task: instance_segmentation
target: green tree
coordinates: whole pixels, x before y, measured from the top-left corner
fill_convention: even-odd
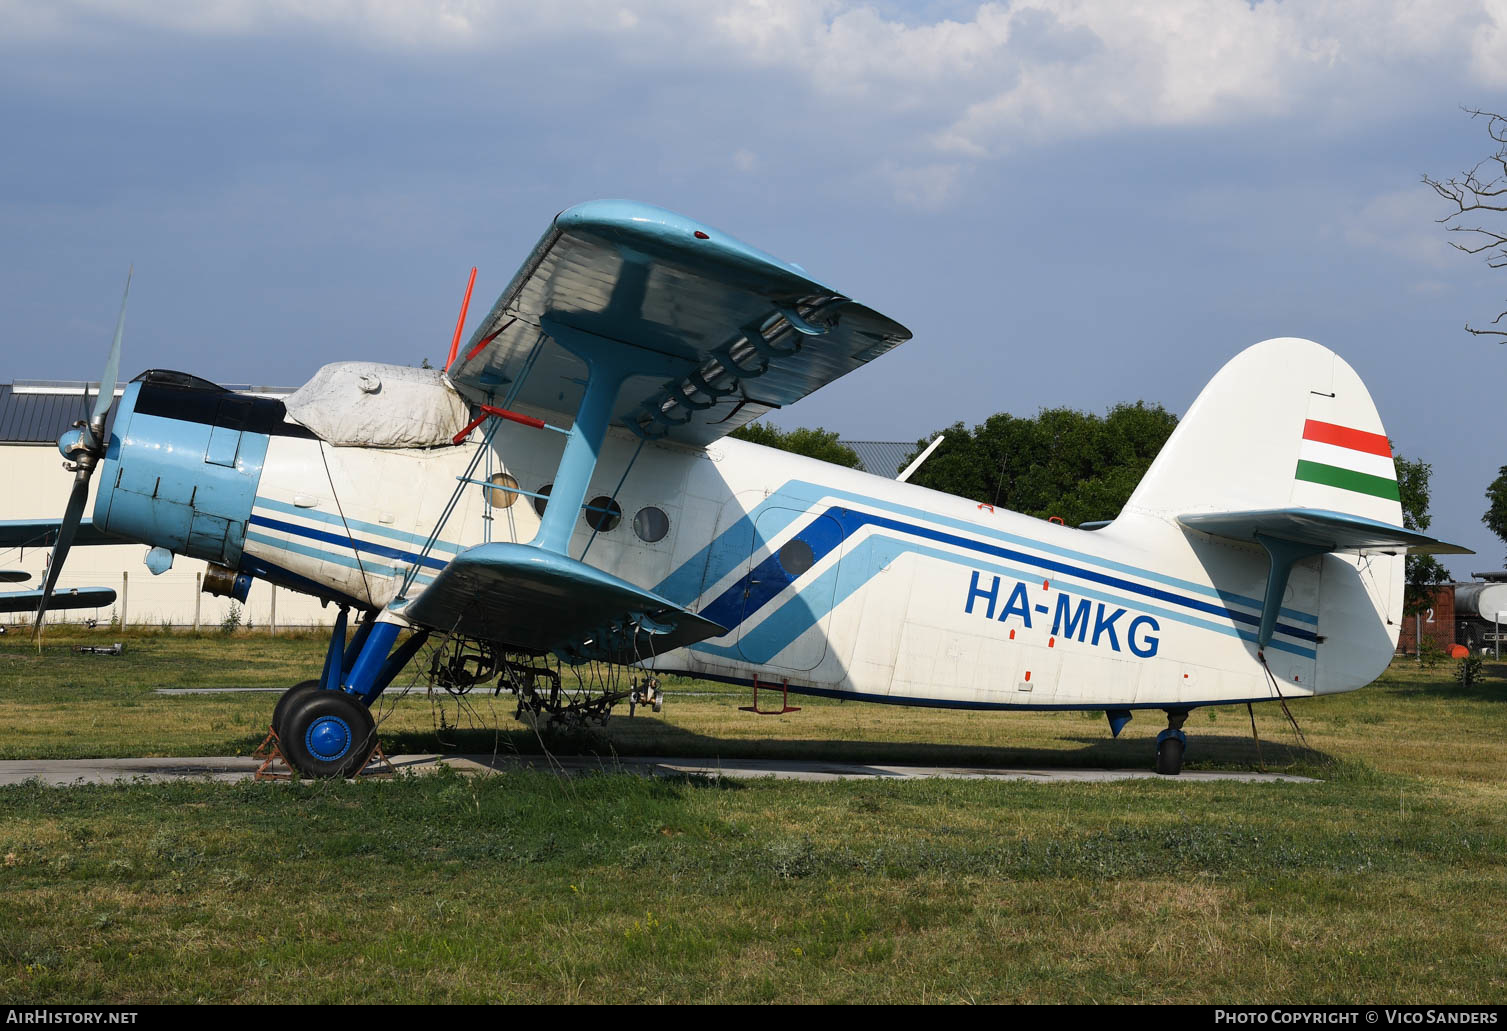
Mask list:
[[[787,432],[770,425],[756,422],[747,424],[732,432],[730,436],[753,443],[778,449],[850,468],[857,468],[861,463],[856,452],[839,442],[837,433],[818,428],[798,428]]]
[[[1394,455],[1404,527],[1421,533],[1427,531],[1432,520],[1429,512],[1431,465],[1419,459],[1411,460],[1399,455]],[[1407,557],[1405,571],[1404,616],[1422,612],[1431,606],[1436,588],[1450,582],[1450,576],[1443,566],[1431,555],[1411,554]]]
[[[1507,465],[1500,468],[1498,477],[1488,487],[1485,495],[1489,503],[1489,507],[1481,521],[1507,544]]]
[[[1043,518],[1058,516],[1069,525],[1115,518],[1177,424],[1177,417],[1159,406],[1138,402],[1113,406],[1105,416],[1064,408],[1044,409],[1031,419],[999,413],[970,430],[960,422],[944,431],[948,437],[911,479],[920,485]],[[918,442],[913,458],[934,436]]]

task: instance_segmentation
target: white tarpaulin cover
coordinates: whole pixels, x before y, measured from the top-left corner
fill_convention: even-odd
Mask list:
[[[287,416],[332,445],[357,445],[379,447],[430,447],[451,444],[453,438],[470,420],[468,405],[444,379],[441,370],[364,362],[344,362],[325,365],[305,384],[286,399]]]

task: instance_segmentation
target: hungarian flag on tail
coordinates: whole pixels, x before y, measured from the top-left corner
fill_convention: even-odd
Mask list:
[[[1295,478],[1394,501],[1400,501],[1395,468],[1389,442],[1385,435],[1363,431],[1331,423],[1310,419],[1305,422]]]

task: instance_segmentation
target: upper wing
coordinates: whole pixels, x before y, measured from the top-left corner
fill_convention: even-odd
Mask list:
[[[645,436],[704,445],[771,409],[787,405],[911,338],[905,327],[809,278],[805,272],[709,227],[663,209],[628,201],[610,200],[585,203],[561,212],[447,372],[460,392],[475,403],[514,403],[573,415],[583,390],[584,366],[542,331],[543,319],[645,351],[645,371],[670,365],[675,371],[631,378],[621,389],[612,420]]]

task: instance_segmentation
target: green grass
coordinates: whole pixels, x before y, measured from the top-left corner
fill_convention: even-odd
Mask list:
[[[0,997],[32,1001],[483,1001],[1498,1002],[1507,988],[1507,924],[1495,913],[1507,891],[1507,724],[1501,668],[1467,694],[1439,672],[1400,662],[1381,683],[1360,693],[1294,704],[1310,747],[1298,748],[1278,713],[1257,712],[1267,765],[1322,775],[1323,784],[1146,782],[1051,784],[933,781],[831,783],[654,781],[613,773],[569,780],[532,772],[474,779],[448,774],[351,784],[190,784],[0,789]],[[0,744],[6,755],[225,754],[257,742],[275,695],[163,698],[150,687],[294,682],[320,663],[319,641],[140,634],[120,660],[53,651],[40,661],[21,639],[0,639]],[[736,711],[747,693],[672,681],[664,717],[616,717],[603,732],[574,745],[603,754],[833,755],[879,760],[1147,766],[1159,719],[1143,714],[1113,743],[1100,716],[940,712],[802,699],[802,713],[764,719]],[[404,701],[383,732],[404,747],[534,748],[540,739],[511,723],[511,706],[476,698],[474,710]],[[1199,710],[1189,719],[1190,765],[1250,767],[1256,758],[1244,709]]]

